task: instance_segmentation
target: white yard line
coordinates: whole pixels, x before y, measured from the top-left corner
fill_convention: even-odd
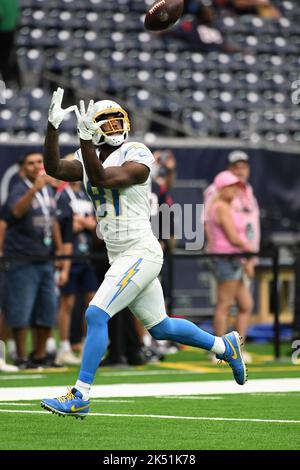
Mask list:
[[[182,375],[199,374],[199,372],[197,371],[191,371],[185,370],[187,371],[177,370],[169,370],[165,370],[137,371],[133,372],[129,371],[111,372],[103,373],[101,370],[101,375],[99,372],[99,377],[128,376],[145,376],[166,375]]]
[[[97,399],[93,399],[93,403],[103,403],[101,402],[110,403],[135,403],[135,400],[125,400],[119,399],[121,400],[115,399],[99,399],[95,398]],[[2,404],[2,402],[0,402],[1,406]]]
[[[145,383],[125,384],[93,385],[91,393],[91,398],[123,398],[127,397],[168,396],[203,395],[254,393],[279,392],[300,392],[300,378],[287,378],[285,379],[261,379],[251,380],[243,386],[237,385],[233,380],[227,381],[187,382]],[[47,387],[12,387],[0,388],[0,401],[38,400],[47,397],[54,397],[66,394],[66,386],[49,386]]]
[[[107,413],[89,413],[89,417],[97,416],[100,417],[108,417],[143,418],[159,419],[186,420],[213,421],[220,421],[243,422],[268,423],[291,424],[300,424],[300,420],[265,419],[245,418],[235,418],[213,417],[191,416],[179,416],[165,415],[129,414]],[[42,414],[48,414],[50,417],[50,413],[46,411],[15,410],[6,410],[0,409],[0,413],[19,413]]]
[[[39,404],[35,403],[30,403],[26,402],[28,403],[12,402],[4,402],[0,401],[2,407],[2,405],[9,406],[26,406],[24,407],[32,406],[36,406]]]
[[[48,378],[46,377],[48,376],[39,374],[31,375],[27,375],[23,374],[25,375],[10,375],[0,376],[0,380],[2,381],[15,380],[22,380],[29,379],[29,380],[33,379],[37,379]]]
[[[167,399],[184,399],[203,400],[219,400],[223,399],[222,397],[218,396],[217,397],[211,396],[161,396],[157,396],[154,398]],[[2,404],[1,401],[0,403]]]

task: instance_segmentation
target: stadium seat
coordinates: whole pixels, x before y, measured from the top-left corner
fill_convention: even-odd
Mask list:
[[[25,90],[22,94],[24,101],[27,105],[29,109],[35,109],[43,111],[47,110],[49,108],[49,104],[51,99],[51,94],[47,91],[41,88],[34,88],[29,90]]]
[[[101,77],[101,89],[107,93],[121,94],[123,101],[130,100],[137,105],[167,113],[177,108],[172,100],[152,95],[158,88],[177,95],[184,105],[181,113],[197,131],[206,132],[210,135],[216,135],[218,131],[229,137],[232,128],[232,136],[241,135],[245,138],[261,134],[259,129],[251,134],[246,128],[253,113],[263,113],[264,109],[273,110],[284,109],[291,112],[293,106],[290,99],[290,84],[299,78],[299,56],[300,36],[299,31],[300,7],[296,0],[280,2],[281,18],[271,19],[250,15],[230,16],[226,14],[218,18],[216,24],[229,42],[240,47],[240,52],[229,53],[224,51],[203,52],[193,50],[186,41],[168,34],[152,34],[143,27],[144,14],[148,5],[152,4],[153,0],[117,0],[113,3],[100,0],[21,0],[22,13],[16,41],[18,62],[21,72],[21,86],[26,88],[26,93],[22,93],[22,108],[27,106],[27,111],[44,109],[49,100],[50,90],[45,90],[45,97],[30,96],[28,90],[40,87],[44,71],[49,71],[62,77],[79,91],[81,87],[92,93],[99,93],[99,77]],[[264,121],[266,139],[277,141],[279,135],[276,120]],[[290,114],[290,128],[285,130],[279,140],[298,138],[294,117]],[[226,119],[215,128],[209,118],[210,109]],[[200,115],[193,115],[193,110],[202,106],[205,119]],[[238,111],[246,113],[241,126],[237,117]],[[15,106],[15,97],[12,93],[9,106]]]

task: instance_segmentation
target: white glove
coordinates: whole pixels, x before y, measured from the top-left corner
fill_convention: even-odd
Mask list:
[[[77,132],[80,139],[85,140],[92,140],[93,137],[98,130],[98,124],[94,120],[95,114],[96,114],[93,100],[90,100],[89,105],[87,111],[85,111],[85,105],[83,100],[80,101],[80,112],[77,106],[75,106],[75,111],[77,118]]]
[[[57,89],[53,94],[49,110],[48,120],[56,130],[64,119],[66,115],[73,111],[75,107],[76,106],[71,106],[63,110],[61,106],[62,102],[64,93],[64,89],[60,88],[57,88]]]

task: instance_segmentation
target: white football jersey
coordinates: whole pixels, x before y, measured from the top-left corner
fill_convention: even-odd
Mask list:
[[[142,254],[144,258],[161,263],[163,257],[161,248],[159,243],[152,231],[150,219],[150,199],[151,183],[150,172],[148,178],[144,183],[133,185],[127,188],[113,189],[108,189],[92,187],[85,170],[81,151],[80,149],[75,152],[75,158],[81,162],[83,166],[83,180],[86,191],[93,203],[96,213],[98,221],[98,227],[105,242],[107,248],[109,259],[111,263],[121,254],[131,255]],[[125,143],[110,154],[103,164],[103,168],[121,166],[126,162],[131,161],[141,163],[145,165],[151,170],[154,160],[152,153],[144,144],[136,142]],[[95,150],[99,156],[99,149]]]

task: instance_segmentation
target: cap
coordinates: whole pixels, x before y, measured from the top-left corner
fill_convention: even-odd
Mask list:
[[[221,189],[224,187],[235,184],[239,184],[241,185],[243,184],[239,179],[238,177],[234,175],[231,171],[225,170],[227,171],[223,171],[216,175],[215,180],[214,178],[214,183],[217,189]]]
[[[235,150],[235,151],[230,152],[228,156],[228,160],[229,164],[233,164],[239,161],[249,162],[249,158],[247,154],[243,151],[239,150]]]

